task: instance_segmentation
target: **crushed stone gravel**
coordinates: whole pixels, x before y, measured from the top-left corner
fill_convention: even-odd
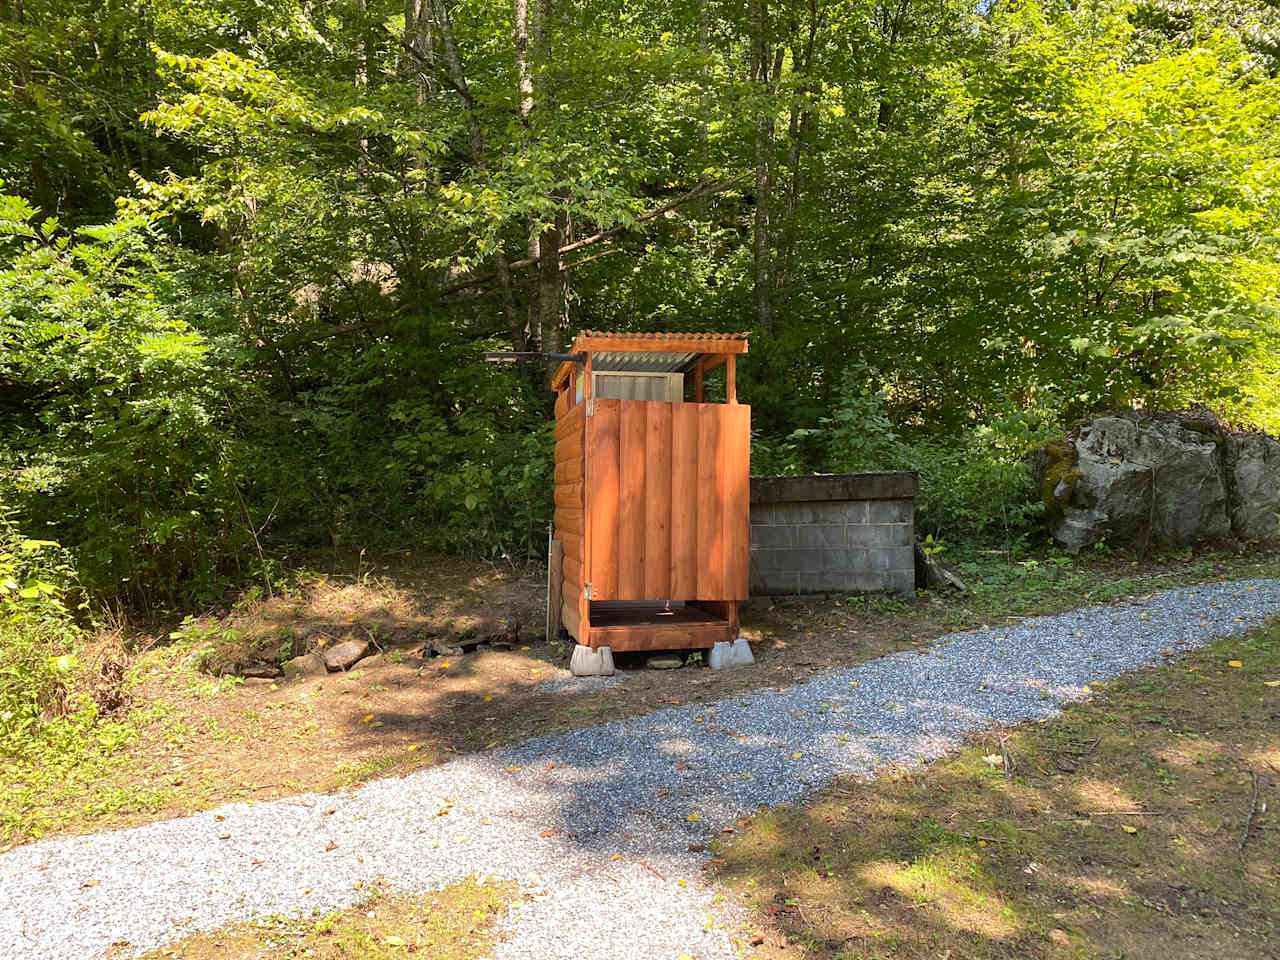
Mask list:
[[[868,776],[886,764],[911,765],[937,759],[980,727],[1051,716],[1066,702],[1086,697],[1087,685],[1249,628],[1280,612],[1280,580],[1213,583],[1025,621],[1016,626],[948,635],[930,647],[887,656],[783,689],[772,688],[532,740],[335,795],[309,795],[258,804],[237,804],[185,818],[107,833],[37,842],[0,855],[0,957],[71,960],[149,949],[256,915],[347,908],[378,884],[403,893],[432,890],[477,873],[517,880],[523,895],[505,918],[507,936],[496,950],[499,960],[693,955],[704,960],[734,957],[728,931],[734,920],[699,876],[705,854],[689,852],[733,819],[763,806],[801,800],[840,775]]]

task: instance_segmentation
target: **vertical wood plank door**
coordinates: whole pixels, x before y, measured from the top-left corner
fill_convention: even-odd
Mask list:
[[[593,600],[653,601],[744,600],[748,597],[750,407],[736,404],[664,403],[595,398],[593,415],[587,418],[585,472],[589,553],[586,580],[591,583]]]

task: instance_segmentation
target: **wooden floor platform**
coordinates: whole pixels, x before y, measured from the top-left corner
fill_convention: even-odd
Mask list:
[[[613,607],[602,604],[592,604],[591,613],[590,646],[595,647],[608,646],[615,652],[690,649],[710,649],[716,642],[734,640],[734,630],[728,620],[691,606],[681,606],[666,610],[662,605]]]

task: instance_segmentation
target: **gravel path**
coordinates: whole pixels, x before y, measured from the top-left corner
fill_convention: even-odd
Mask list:
[[[378,879],[401,891],[423,891],[478,873],[517,879],[528,895],[506,918],[512,933],[499,947],[498,958],[675,957],[683,952],[707,960],[733,956],[712,891],[698,880],[703,856],[687,851],[731,819],[761,806],[802,799],[840,774],[864,775],[889,762],[913,764],[938,758],[976,728],[1050,716],[1089,684],[1250,627],[1280,612],[1280,581],[1223,582],[1024,622],[1016,627],[950,635],[926,650],[895,654],[779,691],[772,689],[537,739],[495,753],[469,756],[398,779],[379,780],[347,795],[311,795],[254,805],[237,804],[199,815],[101,835],[43,841],[0,855],[0,957],[85,959],[125,940],[137,952],[256,914],[348,907]]]

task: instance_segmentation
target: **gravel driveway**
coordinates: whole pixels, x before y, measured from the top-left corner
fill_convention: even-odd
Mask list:
[[[0,856],[0,957],[85,959],[126,941],[135,953],[256,914],[344,908],[362,897],[356,886],[381,878],[406,893],[435,888],[476,873],[517,879],[529,895],[506,918],[510,935],[497,950],[499,958],[664,957],[732,958],[723,911],[699,879],[703,854],[688,852],[730,820],[763,805],[802,799],[841,774],[864,775],[880,765],[926,763],[956,746],[964,735],[988,725],[1050,716],[1066,701],[1085,696],[1084,686],[1250,627],[1280,612],[1280,580],[1216,583],[1024,622],[1016,627],[950,635],[927,649],[888,656],[799,685],[671,709],[469,757],[338,795],[310,795],[253,805],[238,804],[189,817],[106,834],[38,842]]]

